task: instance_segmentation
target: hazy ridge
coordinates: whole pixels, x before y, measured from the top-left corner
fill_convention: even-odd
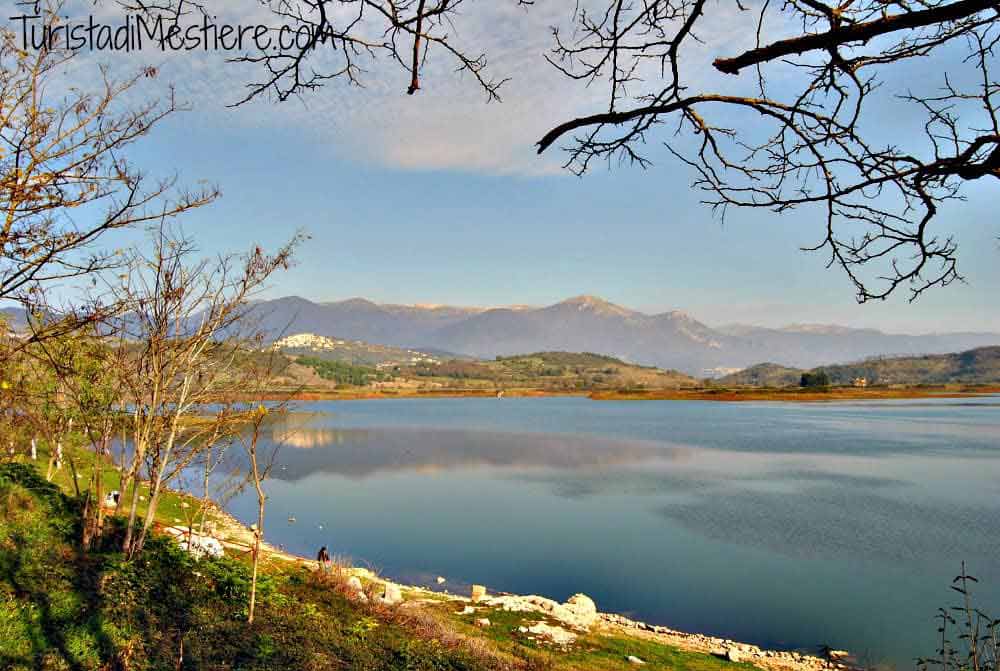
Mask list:
[[[298,297],[286,297],[257,303],[256,312],[266,330],[275,337],[300,333],[362,341],[400,348],[453,353],[485,358],[541,351],[595,352],[634,363],[674,369],[700,377],[713,368],[742,368],[767,361],[794,368],[807,368],[880,356],[941,354],[1000,344],[1000,333],[954,333],[927,335],[888,334],[874,329],[860,329],[836,325],[797,325],[779,329],[736,324],[714,328],[679,310],[650,315],[591,296],[579,296],[546,307],[484,308],[384,305],[358,298],[321,304]]]

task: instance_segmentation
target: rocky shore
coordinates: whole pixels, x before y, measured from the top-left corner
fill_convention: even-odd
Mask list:
[[[389,581],[364,568],[340,568],[346,584],[360,599],[375,598],[389,606],[413,607],[444,602],[455,603],[454,617],[466,618],[477,627],[490,627],[490,612],[501,611],[526,614],[525,623],[517,628],[516,634],[557,649],[567,649],[582,635],[589,633],[616,633],[651,640],[686,651],[708,654],[735,663],[747,663],[767,671],[849,671],[855,668],[848,651],[828,650],[826,658],[789,651],[766,650],[754,645],[701,634],[684,632],[631,619],[619,614],[600,612],[592,599],[583,594],[576,594],[563,603],[537,595],[519,595],[504,593],[489,595],[483,586],[474,584],[469,597]],[[253,540],[253,531],[216,506],[213,510],[212,536],[228,549],[247,552]],[[320,570],[317,562],[265,544],[261,547],[269,559],[294,562],[310,570]],[[180,538],[188,533],[185,528],[173,528],[165,530]],[[640,666],[646,662],[634,657],[627,660],[631,665]]]

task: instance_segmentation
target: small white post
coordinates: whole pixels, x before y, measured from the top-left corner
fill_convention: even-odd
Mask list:
[[[36,438],[32,437],[30,445],[31,453],[31,458],[33,461],[37,460],[37,447]]]

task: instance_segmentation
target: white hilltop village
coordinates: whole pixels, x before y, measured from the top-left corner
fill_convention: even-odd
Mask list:
[[[314,352],[341,352],[359,349],[363,349],[367,352],[383,356],[386,360],[375,364],[375,368],[387,368],[402,364],[424,364],[439,365],[442,360],[427,353],[415,350],[390,347],[358,340],[347,340],[334,338],[311,333],[299,333],[284,337],[271,344],[270,349],[278,351],[286,350],[299,351],[306,350]]]

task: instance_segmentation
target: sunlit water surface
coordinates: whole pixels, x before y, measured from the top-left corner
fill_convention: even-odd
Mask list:
[[[602,610],[619,612],[649,622],[776,647],[814,650],[824,644],[853,651],[864,661],[911,668],[915,657],[934,652],[936,609],[954,600],[948,588],[963,559],[979,579],[980,604],[1000,614],[1000,399],[821,404],[677,402],[596,402],[580,398],[504,399],[428,399],[306,403],[292,420],[273,427],[269,439],[284,443],[270,481],[266,538],[292,551],[312,555],[321,544],[405,581],[432,584],[438,574],[449,579],[443,588],[463,592],[472,581],[494,589],[563,599],[580,590],[592,596]],[[254,520],[255,502],[246,494],[228,505],[244,522]]]

